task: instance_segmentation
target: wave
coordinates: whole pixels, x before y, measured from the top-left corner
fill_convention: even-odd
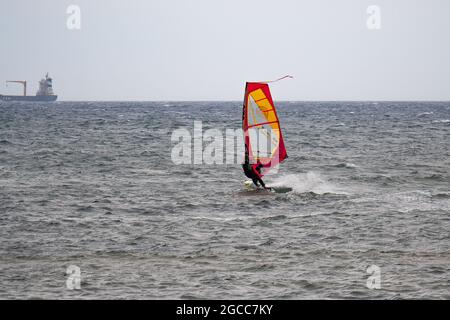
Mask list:
[[[356,165],[352,163],[341,163],[334,165],[334,167],[341,168],[357,168],[357,165]]]
[[[0,145],[14,145],[14,143],[13,143],[8,140],[2,139],[4,140],[0,140]]]
[[[444,193],[446,192],[441,192],[443,193],[436,193],[432,195],[432,198],[434,199],[438,198],[436,199],[450,199],[450,192]]]
[[[432,112],[425,112],[418,114],[417,117],[422,117],[426,116],[431,115],[434,113]]]
[[[450,119],[443,119],[439,120],[435,120],[431,122],[433,123],[450,123]]]
[[[292,188],[294,193],[306,193],[325,194],[329,193],[340,194],[349,194],[337,186],[329,182],[318,173],[310,171],[309,172],[300,174],[290,174],[283,176],[278,177],[273,180],[269,185],[273,187],[287,187]]]
[[[445,175],[437,173],[432,173],[434,174],[430,174],[420,177],[419,178],[419,179],[424,180],[430,180],[441,181],[445,181],[447,180]]]

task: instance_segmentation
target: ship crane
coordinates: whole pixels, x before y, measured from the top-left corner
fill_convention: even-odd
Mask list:
[[[15,80],[7,80],[6,83],[21,83],[23,86],[23,95],[26,96],[27,81]]]

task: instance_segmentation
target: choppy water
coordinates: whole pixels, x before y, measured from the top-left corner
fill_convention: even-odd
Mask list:
[[[240,102],[164,103],[78,103],[62,102],[48,105],[30,104],[1,104],[0,112],[0,298],[272,298],[291,299],[314,298],[450,298],[450,251],[450,103],[332,103],[278,103],[289,157],[277,175],[267,178],[268,183],[292,187],[294,191],[284,194],[253,193],[243,189],[244,176],[239,165],[174,165],[171,160],[171,132],[182,126],[192,130],[194,120],[202,120],[204,128],[240,128],[241,111]],[[70,264],[81,267],[81,290],[67,290],[66,269]],[[381,290],[370,290],[365,286],[369,275],[365,270],[372,265],[380,266]]]

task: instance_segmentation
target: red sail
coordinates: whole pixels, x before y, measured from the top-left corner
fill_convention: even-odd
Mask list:
[[[262,175],[266,174],[273,167],[282,162],[287,158],[287,154],[277,113],[272,99],[268,83],[261,83],[247,82],[246,86],[243,110],[243,128],[245,145],[248,151],[250,164],[260,162],[263,166]]]

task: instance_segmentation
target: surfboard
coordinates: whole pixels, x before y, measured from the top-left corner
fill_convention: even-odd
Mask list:
[[[267,190],[261,187],[258,187],[253,184],[252,180],[248,180],[244,181],[244,186],[247,190],[252,191],[265,191],[275,193],[287,193],[292,191],[293,189],[289,187],[281,186],[275,186],[265,185],[271,190]]]
[[[289,187],[271,187],[272,190],[276,193],[287,193],[293,191],[293,189]]]

